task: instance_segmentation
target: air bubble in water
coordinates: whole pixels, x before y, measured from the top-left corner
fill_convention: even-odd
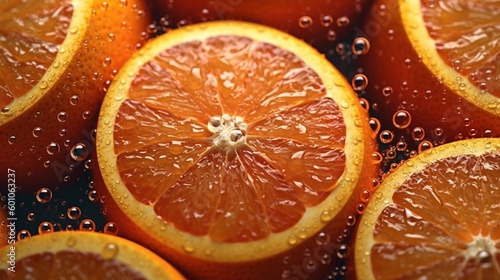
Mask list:
[[[18,240],[21,240],[31,237],[31,233],[27,230],[22,230],[18,232],[17,237]]]
[[[76,220],[80,218],[81,214],[81,211],[79,207],[74,206],[69,208],[68,207],[67,214],[68,218],[72,220]]]
[[[412,119],[410,114],[408,111],[404,110],[399,110],[393,114],[393,123],[395,127],[399,129],[403,129],[407,128],[410,124]]]
[[[33,136],[37,138],[40,137],[43,131],[44,130],[40,127],[35,127],[32,132]]]
[[[77,143],[71,148],[70,153],[72,159],[79,162],[84,160],[88,157],[89,153],[89,150],[85,144],[81,143]]]
[[[370,48],[370,45],[369,40],[363,37],[358,37],[354,39],[352,45],[352,52],[356,55],[362,55],[367,54]]]
[[[49,202],[52,198],[52,192],[50,189],[46,188],[40,188],[36,193],[36,200],[40,203],[44,204]]]
[[[93,220],[89,219],[85,219],[80,223],[79,228],[82,231],[95,231],[95,224]]]
[[[310,27],[313,23],[313,21],[311,17],[307,16],[301,16],[299,19],[298,23],[301,28],[306,28]]]
[[[354,89],[354,90],[359,91],[363,90],[367,87],[368,83],[368,78],[363,74],[357,74],[353,77],[352,81],[352,85]]]
[[[58,121],[63,122],[65,122],[68,118],[68,114],[66,112],[62,111],[58,113],[57,117]]]
[[[119,230],[118,226],[113,222],[109,222],[105,224],[103,232],[107,234],[113,235],[117,235]]]
[[[52,223],[48,222],[43,222],[39,224],[38,229],[38,233],[41,234],[49,233],[54,231],[54,228]]]
[[[59,144],[55,143],[56,142],[51,142],[51,144],[50,142],[48,146],[47,144],[46,150],[49,155],[53,155],[59,152],[60,151],[60,147]]]

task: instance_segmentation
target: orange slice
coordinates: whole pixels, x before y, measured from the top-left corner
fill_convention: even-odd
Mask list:
[[[390,131],[395,135],[388,145],[395,151],[397,142],[403,137],[409,151],[404,150],[399,154],[409,154],[412,150],[416,152],[421,143],[436,145],[466,138],[500,136],[500,130],[500,59],[500,49],[498,45],[498,12],[500,5],[498,1],[453,1],[449,0],[427,1],[377,0],[358,32],[369,39],[371,48],[367,54],[359,57],[360,64],[369,81],[365,97],[372,105],[373,113],[382,123],[381,132]]]
[[[22,240],[13,245],[8,245],[1,248],[0,279],[123,279],[185,279],[178,271],[163,259],[145,248],[125,239],[110,235],[92,232],[61,232],[39,235]]]
[[[0,170],[13,169],[16,173],[16,183],[20,190],[32,191],[42,187],[54,188],[62,183],[78,179],[77,170],[82,170],[88,154],[92,149],[92,131],[95,127],[100,104],[112,77],[125,61],[145,41],[142,34],[150,20],[145,2],[140,0],[120,1],[99,1],[9,0],[0,2],[0,140],[5,146],[0,163]],[[7,183],[6,172],[2,172],[0,179]]]
[[[357,279],[500,279],[500,194],[498,190],[500,183],[500,139],[481,138],[454,142],[429,150],[414,158],[409,160],[386,178],[372,197],[360,222],[355,241],[355,265]]]
[[[333,243],[346,227],[349,216],[356,216],[356,209],[362,190],[370,186],[377,171],[369,156],[376,150],[368,127],[367,114],[343,77],[324,57],[304,42],[278,30],[256,24],[232,21],[197,24],[173,31],[151,41],[121,70],[107,93],[100,115],[96,142],[99,167],[104,183],[96,174],[95,187],[109,193],[108,217],[119,225],[121,233],[168,258],[190,276],[205,279],[267,277],[276,278],[304,260],[303,251],[310,246],[318,247],[314,238],[321,232],[327,233]],[[309,272],[313,275],[326,272],[334,263],[334,258],[327,255],[333,261],[312,260],[318,265]],[[331,245],[330,254],[335,255],[337,245]]]

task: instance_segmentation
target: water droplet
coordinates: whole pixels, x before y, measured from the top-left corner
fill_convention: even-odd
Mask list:
[[[26,230],[22,229],[24,230],[19,231],[17,235],[17,239],[20,240],[21,240],[31,237],[31,233],[27,230]]]
[[[68,238],[66,244],[68,245],[66,246],[73,247],[76,245],[77,241],[78,240],[74,237],[72,236]]]
[[[111,65],[112,61],[110,57],[106,57],[103,61],[103,66],[107,67],[107,66]]]
[[[372,152],[371,159],[374,164],[376,164],[380,163],[383,159],[382,155],[378,152],[374,152],[373,154]]]
[[[109,222],[105,224],[103,232],[107,234],[113,235],[117,235],[119,230],[118,226],[113,222]]]
[[[126,0],[120,0],[120,7],[126,7],[128,5],[128,1]]]
[[[336,20],[337,26],[342,27],[347,27],[345,26],[349,25],[350,21],[348,17],[346,16],[342,16],[338,18],[337,17],[337,22]]]
[[[381,126],[380,122],[377,118],[371,117],[369,121],[369,124],[371,128],[373,133],[372,135],[377,135],[380,130]]]
[[[55,143],[56,142],[51,142],[48,146],[47,144],[46,150],[49,155],[53,155],[59,152],[60,151],[60,147],[59,144]]]
[[[40,203],[44,204],[49,202],[52,198],[52,192],[50,189],[46,188],[40,188],[36,193],[36,200]]]
[[[42,90],[46,89],[48,87],[48,83],[46,81],[42,81],[40,84],[39,88]]]
[[[404,60],[404,67],[407,68],[411,68],[411,59],[407,58]]]
[[[320,22],[322,26],[326,27],[330,26],[333,22],[334,21],[332,16],[330,15],[324,15],[319,19],[321,19]]]
[[[81,143],[77,143],[71,148],[70,153],[72,159],[79,162],[84,160],[88,157],[89,153],[89,150],[85,144]]]
[[[411,116],[409,112],[405,110],[398,110],[393,116],[393,123],[396,128],[400,129],[404,129],[408,127],[410,125],[411,121]]]
[[[112,259],[116,257],[119,251],[119,247],[116,244],[112,243],[107,243],[103,248],[101,252],[101,255],[104,260],[108,260]]]
[[[74,106],[77,105],[80,99],[78,95],[72,95],[70,98],[69,103],[70,101],[70,104]]]
[[[298,23],[301,28],[306,28],[310,27],[313,23],[313,21],[311,17],[307,16],[301,16],[299,19]]]
[[[82,114],[82,118],[85,120],[90,118],[91,116],[91,112],[89,111],[84,111]]]
[[[429,141],[427,140],[425,140],[421,142],[418,147],[418,153],[421,153],[432,148],[433,148],[433,144]]]
[[[80,218],[81,214],[81,211],[79,207],[74,206],[69,208],[68,207],[67,214],[68,218],[72,220],[76,220]]]
[[[195,248],[191,241],[186,241],[183,246],[183,248],[186,252],[191,253],[195,251]]]
[[[114,41],[116,37],[114,33],[109,33],[107,37],[109,42],[113,42]]]
[[[8,107],[2,107],[1,112],[1,113],[5,114],[9,112],[10,110],[10,108]]]
[[[106,1],[103,1],[101,4],[101,10],[103,10],[103,11],[108,9],[109,5]]]
[[[321,221],[326,222],[327,222],[334,218],[333,217],[332,213],[328,210],[324,210],[321,214],[320,217]]]
[[[93,220],[89,219],[85,219],[80,223],[79,228],[82,231],[95,231],[95,224]]]
[[[321,246],[322,245],[327,245],[330,241],[330,237],[327,233],[323,232],[321,232],[317,235],[316,240],[316,244]]]
[[[352,45],[352,52],[356,55],[362,55],[367,54],[370,48],[370,45],[369,40],[363,37],[358,37],[354,39]]]
[[[71,33],[69,34],[76,34],[78,31],[78,27],[74,27],[70,28],[69,32]]]
[[[349,255],[350,252],[349,247],[347,244],[340,244],[337,251],[337,257],[340,259],[346,259]]]
[[[63,112],[59,112],[57,116],[58,121],[63,122],[65,122],[68,118],[68,114],[66,112],[62,111]]]
[[[371,194],[368,190],[363,190],[360,196],[360,200],[363,202],[368,202],[370,200]]]
[[[413,127],[412,134],[411,133],[413,140],[418,141],[420,141],[424,139],[425,135],[425,130],[421,127],[415,127],[414,129]]]
[[[33,212],[29,212],[31,213],[28,213],[27,217],[28,221],[32,222],[35,221],[35,213]]]
[[[385,130],[381,132],[379,136],[380,141],[384,144],[388,144],[388,143],[392,142],[393,138],[394,138],[394,134],[389,130]]]
[[[43,222],[39,224],[38,229],[38,233],[41,234],[49,233],[54,231],[54,227],[53,227],[52,223],[48,222]]]
[[[396,145],[396,149],[399,151],[405,151],[407,147],[407,143],[405,141],[401,141],[401,140],[397,142]]]
[[[350,215],[349,217],[348,215],[347,222],[347,226],[354,226],[356,224],[357,220],[355,216]]]
[[[293,245],[297,244],[298,240],[298,238],[293,234],[292,234],[288,237],[288,241],[287,239],[289,245]]]
[[[16,136],[12,135],[11,135],[8,140],[8,142],[11,146],[12,145],[18,142],[18,140]]]
[[[358,214],[363,214],[365,212],[366,206],[363,204],[361,203],[357,205],[356,210]]]
[[[357,74],[353,77],[352,81],[352,85],[354,89],[354,90],[359,91],[363,90],[367,87],[368,83],[368,78],[363,74]]]
[[[337,36],[336,32],[335,31],[330,29],[330,30],[327,31],[327,40],[332,41],[336,40]]]
[[[91,190],[88,195],[89,200],[93,202],[97,200],[98,200],[99,196],[98,198],[98,194],[96,190]]]
[[[43,129],[39,127],[35,127],[32,132],[33,136],[36,137],[40,137],[43,131]]]

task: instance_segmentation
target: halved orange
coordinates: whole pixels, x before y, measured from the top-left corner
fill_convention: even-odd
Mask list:
[[[166,279],[179,280],[184,278],[177,270],[164,260],[149,250],[128,240],[118,237],[101,233],[76,231],[45,234],[27,238],[12,245],[6,245],[0,249],[1,256],[0,273],[0,279],[114,279],[119,280],[132,279],[136,280],[143,279]]]
[[[363,189],[370,187],[378,169],[369,156],[377,150],[368,125],[367,114],[344,78],[323,56],[303,41],[270,27],[237,21],[220,21],[187,26],[158,37],[144,47],[122,69],[108,91],[100,113],[96,143],[99,168],[96,172],[95,187],[108,196],[108,219],[117,222],[123,235],[147,246],[170,260],[191,277],[205,279],[277,278],[298,273],[294,268],[311,275],[324,275],[335,266],[338,246],[346,242],[342,232],[353,222]],[[312,265],[302,266],[306,252],[316,252],[309,260]]]
[[[100,105],[112,77],[126,60],[146,39],[143,33],[151,20],[147,6],[142,0],[115,1],[29,0],[9,0],[0,2],[0,141],[4,147],[0,163],[0,169],[5,170],[9,168],[15,170],[18,190],[32,191],[42,187],[52,188],[78,178],[77,174],[84,168],[84,163],[93,144],[92,131],[96,125]],[[7,182],[6,172],[1,172],[0,181]]]
[[[373,195],[360,221],[355,241],[355,276],[360,279],[500,279],[500,139],[479,138],[459,141],[440,146],[425,152],[409,160],[388,176]]]
[[[370,42],[370,51],[359,58],[360,65],[369,82],[364,96],[372,105],[373,113],[380,121],[382,125],[381,131],[389,130],[394,133],[392,148],[403,137],[410,150],[416,150],[421,141],[430,141],[433,146],[466,138],[500,136],[500,49],[498,45],[498,13],[500,6],[499,1],[429,1],[377,0],[358,31],[362,35],[366,36]]]

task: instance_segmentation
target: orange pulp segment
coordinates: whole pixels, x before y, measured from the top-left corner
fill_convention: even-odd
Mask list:
[[[373,196],[360,223],[355,242],[355,261],[358,279],[500,279],[500,193],[497,188],[500,184],[500,139],[483,139],[464,140],[448,144],[429,150],[407,162],[387,177]]]

